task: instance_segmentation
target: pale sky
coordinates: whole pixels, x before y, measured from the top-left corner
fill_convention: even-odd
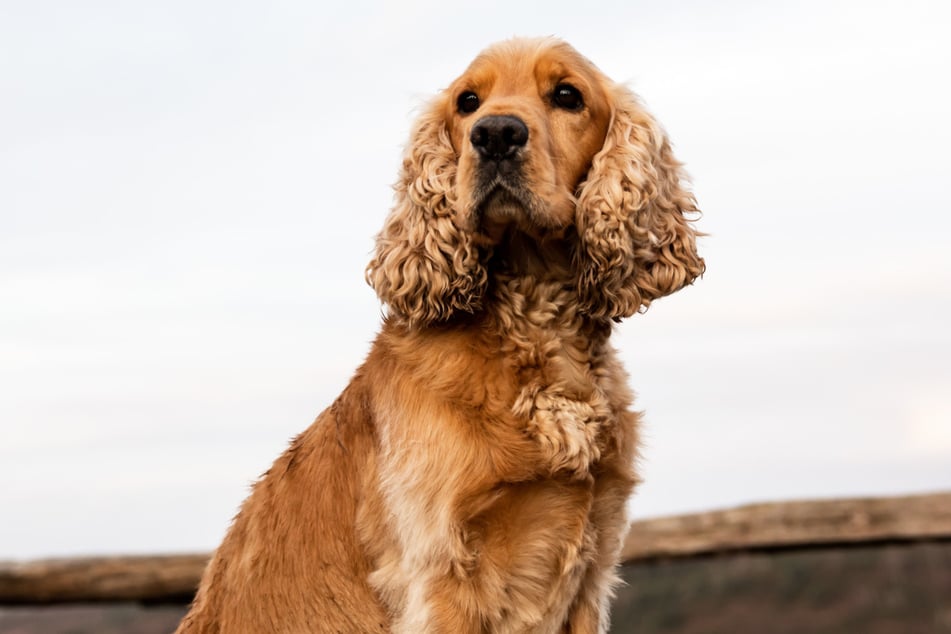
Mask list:
[[[379,324],[380,306],[362,273],[387,210],[407,130],[421,102],[454,79],[483,46],[514,35],[563,37],[615,79],[629,84],[665,126],[691,175],[701,208],[706,277],[618,327],[616,340],[645,414],[641,488],[630,505],[634,518],[791,498],[890,494],[951,489],[951,123],[951,4],[944,2],[617,2],[341,3],[337,9],[313,2],[14,2],[0,8],[0,558],[209,550],[218,543],[250,484],[341,390],[363,358]]]

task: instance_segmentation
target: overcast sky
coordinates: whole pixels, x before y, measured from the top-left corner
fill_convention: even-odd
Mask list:
[[[951,116],[951,3],[935,2],[478,2],[326,3],[306,2],[13,2],[0,6],[0,559],[94,553],[193,551],[215,547],[252,482],[341,390],[366,353],[379,324],[380,307],[362,272],[389,205],[403,143],[416,108],[460,73],[483,46],[514,35],[558,35],[571,43],[615,79],[629,83],[667,128],[700,200],[708,272],[702,280],[619,326],[616,339],[645,413],[642,486],[630,507],[637,518],[788,498],[886,494],[951,489]]]

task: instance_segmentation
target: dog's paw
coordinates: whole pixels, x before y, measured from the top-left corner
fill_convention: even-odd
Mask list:
[[[601,422],[589,404],[557,395],[549,395],[544,390],[535,394],[527,429],[530,436],[534,438],[546,459],[551,473],[566,472],[577,478],[586,477],[592,464],[599,460],[601,453],[598,441]]]

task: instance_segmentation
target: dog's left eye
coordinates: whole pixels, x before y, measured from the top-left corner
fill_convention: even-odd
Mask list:
[[[552,94],[552,100],[555,106],[568,110],[580,110],[584,105],[584,101],[580,92],[574,87],[568,84],[558,84],[555,88]]]

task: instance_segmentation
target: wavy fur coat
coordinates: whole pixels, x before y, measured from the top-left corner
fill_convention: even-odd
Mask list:
[[[638,419],[624,372],[609,342],[613,322],[646,309],[653,300],[682,288],[704,271],[689,216],[697,209],[664,132],[627,89],[614,83],[565,43],[544,39],[507,41],[491,47],[429,105],[414,128],[396,190],[396,204],[379,235],[367,278],[389,311],[370,354],[340,397],[300,436],[257,483],[209,565],[179,634],[352,632],[457,633],[504,632],[605,633],[620,548],[626,531],[625,503],[634,486]]]

